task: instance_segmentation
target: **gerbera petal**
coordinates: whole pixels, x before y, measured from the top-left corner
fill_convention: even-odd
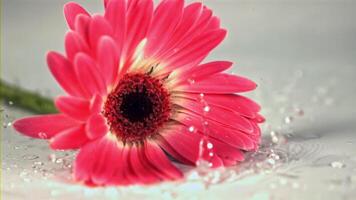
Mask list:
[[[190,99],[187,99],[183,100],[177,100],[176,103],[177,104],[190,111],[199,115],[204,116],[208,119],[218,122],[227,126],[233,127],[239,130],[249,133],[253,131],[253,128],[250,121],[244,117],[235,112],[230,111],[232,110],[227,110],[217,106],[211,105],[203,105],[205,104],[200,102],[189,100]]]
[[[178,23],[180,22],[182,13],[183,13],[183,9],[184,1],[182,0],[170,1],[172,0],[162,0],[155,10],[151,25],[148,32],[147,37],[147,44],[145,50],[148,56],[154,56],[155,53],[160,51],[164,44],[170,40]],[[169,12],[166,11],[169,10]]]
[[[147,141],[146,143],[145,141],[144,151],[147,158],[151,165],[153,165],[160,173],[165,174],[165,175],[173,180],[182,178],[183,176],[182,172],[175,167],[169,160],[160,147],[153,141]]]
[[[80,52],[89,53],[89,48],[85,42],[82,38],[78,33],[73,31],[70,31],[66,34],[65,39],[65,44],[66,54],[69,60],[72,61],[73,61],[76,54]]]
[[[130,154],[129,159],[130,157],[130,163],[134,173],[136,174],[138,183],[147,184],[151,184],[159,181],[160,180],[158,176],[155,175],[151,168],[144,163],[143,160],[140,159],[141,156],[139,155],[144,153],[142,150],[143,147],[140,146],[138,147],[134,145],[133,145],[130,150]]]
[[[111,0],[104,0],[104,7],[107,8],[108,4]]]
[[[75,21],[75,19],[77,15],[81,14],[89,16],[89,13],[82,7],[78,4],[74,2],[70,2],[64,5],[64,13],[68,26],[73,30],[75,26],[74,27]]]
[[[91,116],[90,117],[86,124],[86,132],[89,138],[91,139],[95,139],[103,136],[108,133],[109,129],[107,125],[106,120],[101,114],[95,114]]]
[[[91,179],[91,175],[93,166],[95,163],[93,157],[96,157],[96,151],[99,146],[98,145],[98,140],[92,141],[94,142],[89,143],[82,147],[76,157],[73,168],[74,175],[74,179],[81,182],[85,183],[92,182]]]
[[[103,95],[106,94],[106,88],[105,83],[95,63],[92,58],[87,55],[83,53],[78,53],[75,58],[74,65],[77,76],[82,87],[86,89],[86,91],[92,95],[99,94]]]
[[[125,184],[135,184],[139,183],[138,177],[136,173],[134,171],[132,165],[130,161],[131,151],[131,146],[127,145],[123,150],[122,152],[122,156],[121,160],[125,162],[126,163],[121,163],[124,165],[124,169],[122,172],[118,172],[114,174],[114,177],[118,176],[119,177],[123,177],[124,182],[122,183]]]
[[[93,114],[96,114],[101,112],[103,104],[103,97],[99,95],[94,95],[91,101],[90,109]]]
[[[76,158],[74,165],[74,178],[78,181],[91,184],[100,185],[104,185],[119,184],[122,180],[118,180],[117,176],[113,180],[113,176],[116,171],[121,172],[124,170],[122,167],[126,161],[122,160],[121,153],[123,148],[121,143],[119,143],[112,139],[108,137],[103,137],[87,144],[81,149]]]
[[[148,28],[150,25],[153,12],[153,4],[152,0],[133,0],[129,2],[129,4],[126,19],[126,29],[125,40],[124,55],[123,55],[125,59],[130,59],[134,52],[138,44],[146,37]]]
[[[101,73],[104,79],[105,79],[106,85],[111,85],[114,81],[114,79],[118,76],[119,60],[119,56],[120,54],[116,45],[112,38],[107,36],[103,36],[99,41],[97,57],[98,65],[100,66],[99,70]]]
[[[86,143],[90,140],[89,139],[86,135],[84,127],[84,125],[80,125],[79,127],[74,127],[69,129],[63,130],[65,131],[60,132],[50,139],[50,147],[53,149],[64,150],[73,149],[77,149],[81,147]]]
[[[244,92],[253,90],[258,86],[253,82],[243,77],[227,74],[217,74],[210,76],[205,79],[198,81],[189,83],[188,80],[185,85],[179,86],[175,88],[174,89],[174,90],[179,91],[196,93],[219,94],[229,94],[233,93]]]
[[[220,152],[220,148],[215,148],[211,151],[207,149],[200,149],[201,143],[204,137],[203,134],[189,132],[187,127],[179,125],[177,125],[168,130],[161,134],[163,138],[158,141],[161,146],[166,150],[165,146],[169,145],[168,146],[172,148],[181,156],[190,161],[194,166],[199,159],[203,159],[208,161],[211,163],[211,167],[215,168],[223,165],[222,160],[217,156],[222,153]],[[206,140],[212,143],[212,144],[219,143],[213,139]],[[235,152],[229,152],[225,149],[221,149],[228,153],[234,155]],[[173,154],[170,155],[179,161],[182,161]],[[168,144],[163,144],[166,142]],[[166,152],[170,153],[169,151]]]
[[[198,60],[200,61],[201,60],[207,56],[210,51],[214,48],[225,38],[226,34],[226,30],[220,29],[219,30],[215,30],[207,32],[201,35],[195,39],[188,45],[177,52],[176,54],[169,58],[167,58],[168,62],[169,69],[175,69],[189,64],[194,63]]]
[[[188,69],[182,69],[182,70],[179,76],[180,76],[182,80],[186,80],[195,81],[206,78],[207,77],[224,71],[228,69],[232,66],[232,62],[224,61],[214,61],[216,62],[211,62],[193,67]]]
[[[260,111],[261,107],[257,103],[246,97],[236,94],[222,94],[224,95],[218,94],[205,94],[204,96],[204,100],[206,100],[209,105],[211,101],[213,105],[214,104],[218,105],[218,102],[220,102],[219,105],[225,107],[235,106],[238,107],[242,106],[251,111],[252,112],[256,113]],[[200,94],[194,93],[181,93],[176,95],[179,95],[177,96],[198,100],[196,99],[201,99]],[[239,111],[243,112],[241,113],[247,112],[244,114],[248,115],[250,115],[246,113],[249,111],[242,111],[242,109],[238,108],[234,108],[234,110]]]
[[[199,154],[199,144],[202,138],[200,135],[196,134],[189,134],[184,130],[186,126],[178,126],[180,125],[173,127],[161,133],[161,135],[166,143],[177,153],[185,159],[189,161],[190,163],[195,164],[198,158]],[[164,143],[160,143],[165,150],[170,150],[164,148]],[[175,159],[179,160],[179,157],[175,157]],[[174,156],[176,155],[171,155]]]
[[[97,151],[96,156],[97,154],[96,162],[93,168],[92,175],[92,179],[95,184],[100,185],[113,185],[118,184],[124,182],[123,177],[116,176],[114,179],[113,175],[118,173],[122,174],[123,169],[124,171],[124,163],[127,160],[122,160],[122,153],[123,149],[122,145],[110,139],[104,138],[99,142]]]
[[[249,104],[245,104],[244,100],[241,101],[240,95],[230,94],[206,94],[203,99],[205,100],[208,105],[212,105],[220,107],[231,111],[236,112],[244,116],[249,118],[253,118],[257,117],[256,109],[250,107],[254,105],[249,106]],[[181,93],[176,95],[182,97],[197,101],[201,101],[201,97],[200,94],[192,93]]]
[[[198,7],[196,12],[199,12],[199,16],[190,27],[191,28],[186,28],[184,29],[184,33],[176,42],[171,45],[170,51],[166,51],[160,58],[167,60],[167,58],[174,56],[179,53],[182,49],[189,46],[191,42],[197,38],[199,36],[206,31],[207,31],[206,27],[212,16],[212,11],[204,6],[202,10]],[[173,42],[175,38],[173,38],[172,42]],[[188,7],[185,9],[188,9],[189,5]]]
[[[69,94],[73,96],[82,97],[87,97],[87,93],[83,90],[79,83],[72,65],[65,57],[58,53],[54,52],[49,52],[47,55],[47,61],[50,71],[57,81],[65,91]]]
[[[92,19],[89,26],[89,39],[92,49],[97,50],[97,48],[99,40],[101,37],[106,35],[111,36],[113,33],[112,27],[104,17],[99,15],[94,15],[92,18]]]
[[[17,120],[13,123],[13,127],[19,132],[23,134],[31,137],[43,139],[47,139],[51,138],[55,135],[62,131],[75,126],[78,126],[79,122],[76,121],[62,114],[52,114],[48,115],[41,115],[32,117],[22,118]]]
[[[258,123],[262,123],[265,122],[265,118],[261,115],[257,113],[255,119],[254,117],[254,121]]]
[[[106,2],[107,8],[106,7],[105,17],[107,20],[111,25],[113,29],[114,38],[117,43],[118,49],[120,51],[121,51],[124,44],[124,40],[126,25],[126,0],[110,0],[110,2]]]
[[[244,160],[244,156],[241,150],[235,148],[229,145],[226,145],[226,143],[218,141],[218,140],[211,138],[208,140],[213,144],[213,148],[214,148],[216,153],[223,159],[226,159],[238,161],[242,161]]]
[[[187,130],[192,129],[193,129],[192,133],[196,130],[201,131],[199,132],[204,132],[205,129],[208,129],[208,134],[209,136],[226,143],[237,148],[245,150],[249,150],[254,149],[255,145],[254,144],[254,140],[247,136],[248,135],[253,135],[241,131],[237,129],[229,127],[223,126],[225,125],[214,121],[208,121],[208,127],[203,127],[203,123],[201,118],[199,116],[192,114],[184,114],[182,113],[180,117],[176,119],[176,120],[185,125]]]
[[[193,3],[184,8],[182,18],[174,31],[174,32],[169,41],[167,41],[164,47],[162,47],[160,52],[157,52],[155,57],[158,59],[163,55],[165,55],[170,52],[174,52],[174,48],[180,43],[189,32],[189,31],[193,26],[194,28],[194,24],[200,16],[202,8],[202,4],[200,3]],[[146,52],[146,56],[151,55],[150,52]]]
[[[78,98],[70,96],[61,96],[57,98],[56,97],[55,104],[56,106],[59,110],[60,111],[68,116],[78,120],[84,121],[89,117],[90,113],[90,103],[87,99]]]
[[[160,137],[156,139],[158,144],[162,149],[176,160],[184,164],[191,165],[195,165],[195,162],[187,159],[178,153],[163,137]]]
[[[152,161],[149,161],[146,156],[145,153],[144,144],[141,145],[137,147],[141,150],[139,150],[139,155],[138,153],[139,158],[144,166],[145,166],[146,171],[147,171],[152,174],[157,178],[154,179],[162,181],[165,180],[170,180],[172,179],[161,171],[157,169],[153,164],[152,166]],[[145,140],[144,143],[146,142]]]
[[[227,167],[236,165],[237,161],[236,160],[232,160],[225,158],[226,159],[222,159],[224,166]]]
[[[75,31],[79,33],[84,40],[88,43],[89,41],[89,27],[91,19],[91,16],[83,15],[84,14],[80,14],[76,17],[75,22]]]
[[[204,29],[209,30],[214,30],[220,28],[220,19],[218,17],[214,16],[213,16],[209,22],[206,28]]]

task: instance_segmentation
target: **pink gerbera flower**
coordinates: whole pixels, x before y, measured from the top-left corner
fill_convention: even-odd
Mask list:
[[[75,161],[73,173],[76,180],[91,185],[118,185],[154,183],[163,180],[175,180],[182,177],[182,172],[173,165],[167,155],[184,164],[195,165],[200,155],[209,160],[213,167],[230,166],[244,159],[243,152],[257,149],[260,141],[260,130],[258,126],[264,119],[258,113],[261,107],[247,98],[237,94],[255,89],[256,84],[245,78],[224,73],[233,63],[225,61],[218,61],[200,64],[207,56],[225,37],[226,31],[220,27],[220,22],[210,9],[198,2],[184,6],[184,0],[163,0],[155,9],[152,0],[105,0],[105,15],[91,15],[79,5],[75,3],[67,3],[64,8],[65,17],[70,29],[65,37],[65,56],[55,52],[48,52],[47,59],[50,71],[67,94],[56,99],[55,104],[60,113],[19,119],[13,124],[16,130],[28,136],[37,138],[48,139],[52,149],[80,149]],[[207,155],[200,153],[200,143],[208,136],[207,148],[213,150]]]

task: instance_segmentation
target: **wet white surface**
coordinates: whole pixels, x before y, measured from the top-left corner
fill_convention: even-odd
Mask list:
[[[355,17],[356,1],[311,0],[307,1],[268,0],[264,1],[207,0],[205,1],[220,16],[223,24],[229,31],[229,37],[208,59],[229,59],[236,63],[232,72],[248,76],[259,84],[258,90],[248,95],[261,103],[267,122],[263,125],[264,135],[263,146],[259,152],[248,156],[247,161],[233,168],[218,172],[214,172],[203,178],[197,177],[195,171],[187,173],[187,180],[179,183],[164,183],[151,187],[105,188],[91,189],[70,183],[70,162],[73,152],[51,152],[45,142],[30,139],[16,134],[11,126],[2,130],[2,183],[1,194],[4,199],[120,199],[288,199],[355,199],[356,193],[356,86],[354,79],[356,72],[356,30]],[[55,96],[62,93],[46,68],[44,55],[49,49],[63,50],[63,37],[66,28],[61,9],[65,1],[45,0],[3,0],[2,42],[2,77],[8,81],[49,96]],[[31,114],[16,109],[13,105],[6,105],[2,114],[6,115],[5,125],[16,118]],[[81,1],[91,11],[102,11],[101,2],[95,0]]]

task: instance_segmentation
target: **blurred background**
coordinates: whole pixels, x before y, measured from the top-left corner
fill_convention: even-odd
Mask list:
[[[262,105],[262,112],[267,120],[263,127],[263,140],[261,150],[248,156],[247,161],[234,168],[213,172],[207,177],[198,177],[194,171],[187,174],[187,180],[183,183],[166,183],[149,187],[111,188],[90,189],[67,183],[73,153],[51,152],[45,142],[33,140],[17,135],[11,126],[11,120],[32,114],[17,108],[12,101],[2,101],[1,112],[3,116],[2,141],[2,182],[1,193],[4,199],[96,199],[101,196],[110,199],[202,199],[333,199],[356,199],[356,108],[356,86],[355,82],[356,70],[356,1],[350,0],[201,0],[207,5],[220,17],[223,26],[229,31],[227,39],[209,56],[208,60],[232,60],[235,64],[231,72],[248,77],[257,82],[259,86],[256,91],[246,94]],[[3,0],[1,14],[1,79],[8,82],[50,98],[63,93],[50,74],[45,62],[45,55],[48,50],[64,51],[63,37],[67,29],[62,10],[65,0]],[[76,0],[92,13],[103,12],[102,0]]]

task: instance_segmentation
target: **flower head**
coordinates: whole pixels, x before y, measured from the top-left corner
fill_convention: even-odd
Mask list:
[[[225,73],[233,64],[227,61],[201,63],[207,56],[225,37],[226,31],[220,27],[220,22],[210,9],[200,3],[185,5],[183,0],[163,0],[155,9],[152,0],[105,0],[105,15],[96,14],[92,15],[79,5],[71,2],[65,5],[64,12],[70,30],[65,37],[65,55],[54,52],[48,53],[47,60],[50,71],[67,94],[56,99],[55,104],[59,111],[58,114],[43,115],[19,119],[14,124],[15,129],[28,136],[49,140],[52,149],[80,149],[75,161],[73,173],[76,180],[91,185],[119,185],[155,183],[162,180],[175,180],[183,177],[182,172],[173,165],[167,154],[182,163],[195,165],[200,156],[207,156],[213,167],[230,166],[244,159],[243,152],[257,149],[260,141],[260,130],[257,124],[265,121],[259,113],[260,107],[251,100],[238,94],[255,89],[256,84],[246,78]],[[200,155],[201,141],[208,137],[207,149],[213,149],[209,155]]]

